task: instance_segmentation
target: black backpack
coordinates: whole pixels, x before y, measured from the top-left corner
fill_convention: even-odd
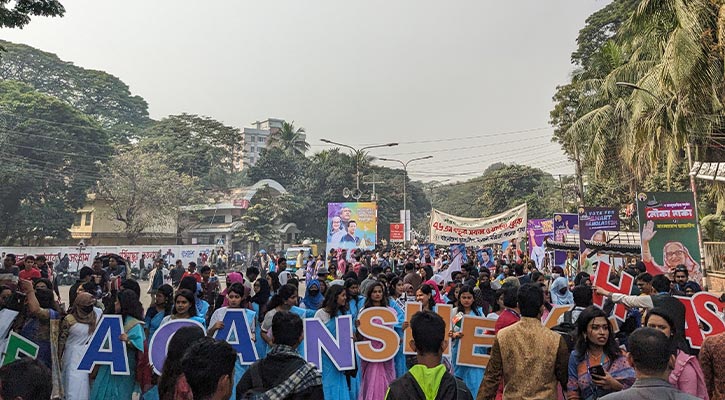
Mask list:
[[[568,351],[571,353],[574,349],[576,341],[577,335],[577,327],[573,320],[573,315],[571,310],[564,313],[563,322],[551,328],[555,332],[561,335],[564,339],[567,345]]]

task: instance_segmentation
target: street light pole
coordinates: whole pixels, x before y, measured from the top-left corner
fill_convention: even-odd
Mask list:
[[[409,233],[408,229],[407,196],[406,188],[407,178],[407,168],[408,164],[414,161],[418,161],[433,158],[432,154],[427,156],[421,157],[411,159],[406,162],[397,159],[379,158],[379,160],[383,161],[396,162],[400,163],[403,167],[404,172],[403,181],[403,198],[404,206],[403,210],[404,238],[404,246],[406,246],[408,241]]]
[[[356,170],[356,189],[359,194],[360,190],[360,178],[359,161],[362,154],[364,150],[375,148],[388,147],[393,147],[398,145],[398,143],[390,143],[377,145],[373,145],[367,146],[357,149],[352,146],[336,142],[322,138],[321,141],[325,143],[347,148],[352,150],[355,154]]]

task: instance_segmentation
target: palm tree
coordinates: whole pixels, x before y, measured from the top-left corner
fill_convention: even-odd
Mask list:
[[[284,122],[281,128],[275,131],[270,135],[268,145],[270,148],[275,147],[280,149],[289,155],[293,155],[304,156],[306,152],[310,149],[310,145],[306,141],[305,132],[305,128],[294,128],[294,121],[290,122],[292,123]]]

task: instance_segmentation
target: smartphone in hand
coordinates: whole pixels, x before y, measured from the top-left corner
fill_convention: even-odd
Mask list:
[[[591,367],[590,366],[589,371],[590,375],[599,377],[603,377],[607,375],[606,374],[602,365],[595,365]]]

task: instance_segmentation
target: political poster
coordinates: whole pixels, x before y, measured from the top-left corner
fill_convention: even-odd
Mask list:
[[[554,240],[558,242],[563,242],[567,234],[579,234],[579,225],[578,214],[560,213],[555,213],[553,218],[554,232]],[[555,251],[555,265],[563,267],[566,263],[567,253],[566,251]]]
[[[435,209],[431,210],[431,242],[438,245],[446,245],[462,243],[466,246],[480,246],[496,244],[519,237],[523,237],[527,223],[527,205],[523,204],[514,208],[490,217],[478,218],[469,218],[454,216]]]
[[[374,249],[377,239],[377,204],[374,202],[347,202],[343,203],[328,203],[327,228],[327,249],[365,249],[370,250]]]
[[[689,273],[689,278],[702,286],[702,273],[700,263],[700,254],[698,242],[698,220],[695,212],[693,192],[645,192],[638,194],[637,199],[639,224],[640,228],[642,260],[647,267],[647,271],[652,275],[673,272],[677,265],[685,265]]]
[[[435,244],[419,244],[419,259],[421,266],[429,265],[432,266],[435,264]]]
[[[529,258],[535,262],[537,268],[541,269],[544,264],[545,256],[544,243],[547,238],[553,237],[554,233],[553,223],[553,219],[530,219],[527,224],[528,238]]]
[[[620,228],[619,214],[617,208],[595,207],[581,207],[578,211],[579,216],[580,244],[580,258],[581,270],[589,273],[593,273],[593,265],[598,262],[599,254],[598,256],[597,247],[602,245],[609,240],[608,232],[617,232]]]
[[[494,260],[493,249],[489,247],[485,247],[487,248],[476,249],[476,256],[478,267],[479,268],[485,267],[488,268],[494,267]]]
[[[79,251],[78,247],[68,246],[32,247],[22,247],[0,246],[0,252],[15,254],[19,262],[25,257],[31,255],[36,257],[42,255],[49,261],[53,262],[56,266],[66,264],[70,271],[75,271],[85,266],[91,266],[93,259],[97,256],[102,256],[108,254],[116,254],[129,261],[132,267],[139,267],[143,258],[145,266],[150,268],[153,264],[153,259],[160,256],[170,265],[174,264],[176,260],[181,260],[185,266],[190,262],[195,262],[199,265],[205,265],[211,253],[216,248],[212,245],[128,245],[126,246],[86,246]]]

